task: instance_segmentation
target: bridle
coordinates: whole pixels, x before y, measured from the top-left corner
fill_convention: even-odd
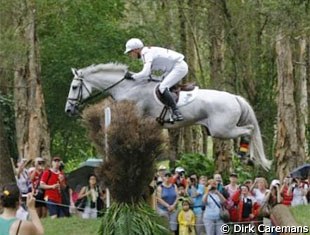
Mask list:
[[[83,77],[76,77],[72,79],[80,81],[80,84],[78,88],[78,94],[76,98],[69,98],[68,96],[67,100],[71,105],[75,106],[79,106],[86,102],[90,101],[99,96],[106,93],[106,92],[119,84],[126,79],[124,75],[124,77],[115,83],[103,90],[93,95],[92,96],[90,91],[85,84]],[[84,87],[89,95],[89,97],[84,100],[83,99],[83,87]],[[76,101],[76,103],[72,103],[71,101]]]
[[[80,83],[78,87],[79,91],[78,89],[78,94],[76,98],[72,98],[68,97],[67,100],[70,104],[74,106],[79,105],[83,103],[83,87],[85,88],[89,95],[91,95],[91,93],[85,84],[83,78],[77,77],[75,78],[73,78],[73,80],[77,80],[81,82]],[[76,101],[76,103],[72,103],[72,101]]]

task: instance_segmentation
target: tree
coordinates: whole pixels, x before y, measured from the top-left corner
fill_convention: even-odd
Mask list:
[[[16,32],[16,36],[19,42],[24,47],[24,51],[15,57],[14,90],[16,134],[18,152],[20,157],[31,158],[33,159],[39,156],[50,158],[50,140],[46,114],[45,110],[43,93],[41,84],[38,39],[36,31],[36,19],[35,15],[36,9],[35,1],[31,0],[19,2],[19,10],[16,15],[15,26],[18,30]]]
[[[223,6],[220,1],[212,1],[210,5],[209,14],[208,13],[209,18],[208,22],[209,22],[210,54],[210,73],[211,87],[214,89],[226,90],[225,83],[224,62],[225,52],[225,36],[224,11]],[[220,173],[227,173],[231,168],[231,162],[233,150],[233,140],[222,140],[213,138],[213,156],[215,160],[216,166],[216,171]]]
[[[298,134],[298,115],[294,95],[296,87],[294,83],[293,64],[293,59],[290,41],[290,37],[283,34],[283,32],[279,32],[276,39],[277,64],[278,72],[278,107],[277,130],[277,142],[275,155],[277,162],[277,172],[281,180],[295,167],[303,162],[304,150],[303,148],[304,144],[300,142],[301,140]]]
[[[0,163],[1,161],[0,168],[0,186],[9,182],[15,182],[14,173],[10,159],[10,156],[7,141],[7,137],[5,132],[3,116],[2,115],[1,105],[0,108]]]

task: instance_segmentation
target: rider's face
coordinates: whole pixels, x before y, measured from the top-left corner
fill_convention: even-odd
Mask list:
[[[135,49],[129,52],[130,57],[135,59],[139,58],[139,50],[137,49]]]

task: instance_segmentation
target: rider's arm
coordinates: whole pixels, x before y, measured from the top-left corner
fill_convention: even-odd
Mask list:
[[[151,69],[153,61],[153,56],[154,58],[153,52],[147,48],[141,51],[141,58],[144,64],[143,69],[139,72],[131,76],[135,79],[139,79],[147,77],[151,74]]]
[[[132,75],[133,78],[135,79],[139,79],[147,77],[151,74],[151,70],[152,62],[146,62],[144,65],[143,70],[138,73]]]

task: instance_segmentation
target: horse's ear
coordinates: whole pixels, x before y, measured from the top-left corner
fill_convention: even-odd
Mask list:
[[[74,76],[78,76],[77,69],[73,68],[71,68],[71,70]]]

